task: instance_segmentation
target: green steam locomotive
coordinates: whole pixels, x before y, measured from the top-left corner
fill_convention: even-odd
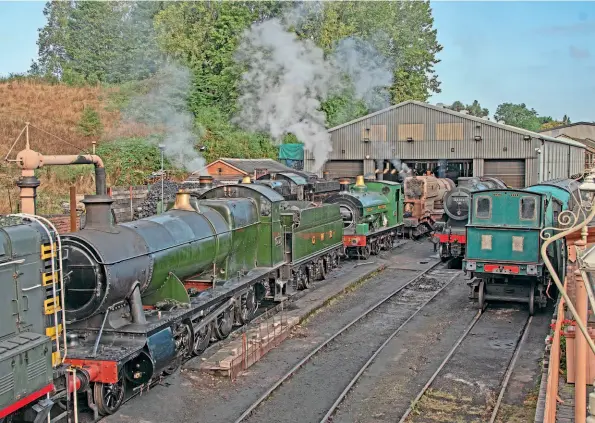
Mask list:
[[[0,282],[6,287],[0,343],[0,388],[0,416],[20,422],[38,423],[50,416],[53,422],[72,414],[75,399],[79,410],[87,410],[96,420],[117,410],[126,398],[151,384],[164,373],[172,373],[186,357],[202,352],[213,341],[227,338],[234,326],[246,324],[254,315],[261,299],[282,300],[293,291],[308,288],[313,281],[323,279],[338,265],[343,249],[343,223],[338,205],[286,200],[272,189],[263,185],[246,183],[209,189],[197,198],[185,192],[180,192],[166,213],[115,226],[110,219],[111,198],[104,195],[87,196],[85,200],[87,219],[84,229],[59,237],[43,225],[33,221],[9,225],[0,231],[3,242],[0,258]]]

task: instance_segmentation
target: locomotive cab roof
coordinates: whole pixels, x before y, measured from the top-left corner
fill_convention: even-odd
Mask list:
[[[260,184],[252,184],[254,183],[247,184],[241,183],[243,184],[234,184],[215,187],[205,192],[199,197],[200,199],[215,198],[223,198],[227,196],[223,194],[225,191],[231,189],[238,189],[240,193],[243,190],[253,191],[259,194],[274,203],[284,201],[284,197],[268,186]]]

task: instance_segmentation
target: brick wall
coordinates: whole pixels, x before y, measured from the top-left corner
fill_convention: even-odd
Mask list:
[[[70,215],[66,214],[61,215],[50,215],[45,217],[52,222],[60,234],[71,232],[70,221]],[[77,216],[77,230],[80,229],[80,217]]]
[[[136,186],[111,187],[111,194],[114,201],[112,208],[115,214],[116,220],[118,223],[127,222],[132,220],[131,213],[131,205],[133,213],[139,205],[147,198],[149,186],[147,185],[140,185]]]

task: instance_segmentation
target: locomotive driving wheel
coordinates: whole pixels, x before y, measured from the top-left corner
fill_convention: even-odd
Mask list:
[[[381,249],[381,242],[379,239],[374,241],[371,244],[371,254],[373,255],[377,255],[380,253]]]
[[[197,331],[195,331],[194,335],[193,354],[197,355],[201,354],[209,345],[212,334],[212,323],[209,323]]]
[[[365,260],[369,259],[369,258],[371,254],[371,249],[369,244],[363,247],[359,247],[358,250],[359,256]]]
[[[535,295],[535,282],[532,282],[530,288],[528,306],[529,304],[529,313],[532,317],[534,315]]]
[[[483,280],[479,283],[478,292],[478,300],[479,310],[483,310],[485,303],[485,283]]]
[[[243,297],[242,295],[239,318],[241,324],[245,324],[249,322],[252,318],[257,309],[258,305],[255,295],[255,291],[252,286]]]
[[[93,391],[94,400],[100,414],[104,416],[114,414],[121,406],[124,400],[125,389],[124,388],[124,379],[121,373],[117,383],[105,383],[97,382],[94,384]]]
[[[233,313],[233,309],[230,307],[217,317],[214,329],[215,334],[218,339],[221,340],[225,339],[231,332],[233,327],[234,318]]]
[[[189,322],[180,323],[176,330],[176,334],[175,339],[177,354],[170,366],[169,366],[164,369],[164,373],[168,375],[174,374],[180,366],[184,358],[185,357],[190,355],[193,350],[194,342],[192,338],[192,330]]]
[[[325,259],[321,259],[319,264],[320,268],[320,275],[322,280],[325,280],[329,271],[329,259],[327,258],[323,258]]]

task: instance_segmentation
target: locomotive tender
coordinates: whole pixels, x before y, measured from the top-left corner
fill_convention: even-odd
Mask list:
[[[443,204],[445,215],[444,221],[436,223],[436,232],[433,234],[438,245],[438,249],[440,256],[443,261],[453,258],[463,258],[465,254],[466,238],[466,230],[465,226],[468,220],[470,205],[470,196],[471,192],[497,188],[506,188],[506,185],[499,179],[488,177],[460,177],[458,180],[458,186],[449,191],[445,194]]]
[[[546,306],[548,297],[555,297],[550,290],[551,280],[540,253],[543,240],[541,236],[542,232],[551,234],[551,228],[559,226],[558,216],[565,210],[572,210],[582,199],[575,180],[554,180],[532,186],[523,190],[511,189],[505,190],[495,189],[471,193],[471,209],[469,222],[467,226],[467,249],[463,267],[465,271],[471,273],[471,298],[477,298],[481,309],[487,300],[528,303],[530,313],[534,314],[535,302],[540,307]],[[547,253],[558,276],[563,279],[566,267],[567,253],[565,239],[560,239],[551,244]]]
[[[360,175],[356,179],[356,183],[351,185],[348,179],[341,180],[341,192],[328,197],[323,201],[328,204],[339,204],[344,225],[344,233],[343,238],[346,255],[350,257],[360,257],[367,260],[371,254],[377,255],[381,250],[387,250],[391,249],[398,234],[402,230],[403,222],[403,199],[401,191],[401,184],[389,181],[375,180],[364,181],[364,177]]]
[[[202,352],[213,341],[228,336],[234,325],[246,324],[254,314],[262,297],[280,300],[294,290],[307,288],[312,281],[325,278],[328,272],[337,266],[343,249],[343,225],[338,205],[317,205],[306,202],[286,201],[272,189],[258,184],[241,184],[214,188],[203,193],[198,199],[185,192],[179,193],[168,212],[115,226],[110,219],[111,198],[104,195],[86,196],[87,221],[85,228],[52,241],[45,239],[43,226],[32,223],[7,227],[0,234],[12,237],[3,244],[8,255],[0,267],[3,284],[13,283],[15,274],[24,294],[16,300],[23,312],[13,329],[3,322],[2,345],[14,344],[12,351],[0,350],[0,363],[5,365],[0,377],[6,384],[13,375],[11,367],[15,354],[25,354],[24,364],[15,371],[17,388],[0,395],[4,416],[27,422],[40,422],[50,409],[54,420],[73,412],[64,401],[73,397],[66,392],[76,391],[79,407],[91,410],[95,419],[115,412],[127,397],[147,387],[162,374],[174,372],[185,357]],[[62,269],[48,263],[58,258],[57,247],[62,244]],[[64,278],[64,291],[54,289],[58,274]],[[68,341],[56,346],[62,335]],[[57,319],[64,314],[67,334],[62,321]]]

